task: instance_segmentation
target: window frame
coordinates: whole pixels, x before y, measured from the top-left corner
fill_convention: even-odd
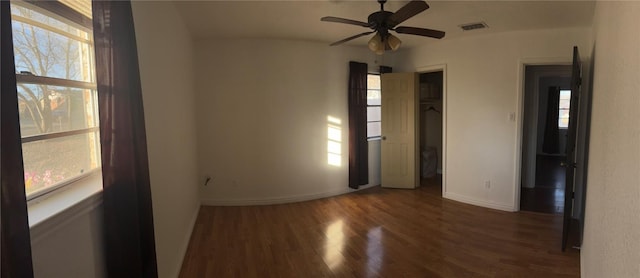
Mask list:
[[[367,116],[366,122],[367,134],[367,141],[374,141],[381,140],[382,136],[382,130],[380,130],[380,135],[376,136],[368,136],[368,124],[371,123],[379,122],[381,126],[382,120],[382,98],[380,98],[380,104],[378,105],[369,105],[368,100],[366,104],[367,111],[369,107],[379,107],[381,112],[380,119],[379,121],[370,121]],[[367,74],[367,78],[371,75],[375,75],[381,77],[381,73],[371,72]],[[382,95],[381,91],[381,87],[380,89],[372,89],[380,92],[380,96]],[[367,86],[367,94],[370,89]]]
[[[89,81],[84,81],[36,75],[29,72],[19,72],[16,68],[16,85],[23,84],[64,87],[76,89],[92,90],[90,95],[95,121],[94,126],[61,131],[56,131],[26,136],[21,136],[21,146],[27,143],[74,136],[84,134],[95,134],[95,145],[96,149],[91,151],[97,152],[97,166],[93,168],[57,182],[51,185],[28,194],[25,187],[25,196],[28,202],[35,202],[50,195],[57,190],[71,185],[101,172],[100,143],[99,129],[100,129],[96,78],[95,73],[95,43],[93,36],[92,19],[58,1],[12,1],[11,5],[20,6],[73,27],[89,34],[89,38],[84,38],[63,31],[44,23],[21,16],[12,14],[11,21],[29,25],[50,32],[60,35],[77,42],[89,45],[91,54],[88,61],[84,61],[90,76]]]

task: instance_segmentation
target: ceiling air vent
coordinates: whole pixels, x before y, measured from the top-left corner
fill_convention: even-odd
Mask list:
[[[478,29],[488,28],[488,26],[486,23],[482,22],[478,22],[476,23],[472,23],[460,25],[458,26],[464,31],[468,31]]]

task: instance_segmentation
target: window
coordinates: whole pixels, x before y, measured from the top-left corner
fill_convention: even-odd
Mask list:
[[[369,139],[380,138],[381,134],[381,94],[380,75],[376,74],[368,74],[367,83],[367,138]]]
[[[19,114],[23,153],[24,173],[27,199],[32,199],[59,188],[87,175],[100,167],[100,156],[97,99],[94,66],[93,34],[90,28],[76,24],[46,7],[61,7],[61,3],[49,3],[43,6],[36,6],[16,1],[11,6],[14,49],[15,56]],[[90,8],[90,2],[75,1],[76,5]],[[63,9],[69,16],[69,6]]]
[[[567,129],[568,127],[569,120],[570,114],[570,107],[571,91],[569,90],[560,90],[559,110],[558,127],[562,129]]]

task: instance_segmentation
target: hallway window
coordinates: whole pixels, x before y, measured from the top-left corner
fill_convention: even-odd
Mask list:
[[[367,83],[367,139],[377,139],[381,137],[381,94],[380,75],[376,74],[368,74]]]
[[[559,110],[558,127],[562,129],[567,129],[568,127],[570,113],[570,109],[571,91],[569,90],[560,90]]]

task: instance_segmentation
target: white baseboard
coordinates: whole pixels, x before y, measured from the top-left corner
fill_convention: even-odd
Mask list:
[[[312,200],[336,196],[369,188],[375,185],[365,185],[358,188],[359,189],[345,188],[326,192],[302,195],[281,197],[258,199],[239,199],[235,200],[211,199],[205,199],[201,200],[202,205],[213,206],[238,206],[261,205],[267,205],[291,203]]]
[[[178,263],[177,267],[175,268],[176,270],[173,276],[170,277],[179,277],[185,256],[190,242],[191,236],[193,232],[198,215],[199,215],[200,206],[199,204],[189,224],[190,229],[187,231],[189,231],[185,236],[183,240],[182,245],[177,253],[181,254],[180,258],[182,258]]]
[[[444,198],[464,203],[484,207],[494,209],[511,212],[517,211],[512,205],[508,204],[504,204],[481,200],[469,197],[454,193],[449,192],[445,192],[443,195]]]

